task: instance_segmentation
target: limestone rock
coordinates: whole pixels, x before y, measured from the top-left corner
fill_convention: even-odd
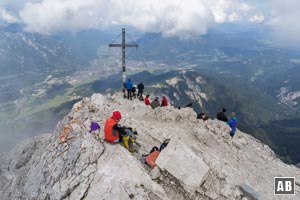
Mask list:
[[[248,198],[255,200],[267,200],[262,196],[256,191],[251,187],[248,185],[244,183],[243,182],[240,186],[240,188]]]
[[[161,152],[156,162],[158,166],[162,169],[166,170],[180,181],[183,185],[185,189],[191,193],[195,192],[198,187],[203,183],[209,170],[209,168],[204,161],[200,158],[189,148],[181,141],[177,138],[173,138],[170,142],[166,148]]]
[[[157,166],[156,166],[151,170],[150,175],[152,180],[155,180],[159,178],[161,174],[160,171],[159,167]]]
[[[238,130],[232,141],[228,133],[230,129],[226,123],[210,119],[204,122],[196,119],[196,113],[190,108],[177,109],[171,106],[158,108],[153,110],[137,99],[130,101],[123,98],[121,93],[116,93],[108,98],[100,94],[95,94],[90,98],[86,98],[75,104],[68,115],[58,123],[52,134],[45,134],[26,140],[10,152],[0,154],[0,194],[1,200],[29,200],[33,199],[40,200],[59,199],[63,200],[98,199],[148,199],[205,200],[209,199],[226,200],[248,200],[254,197],[246,197],[247,188],[239,186],[244,182],[262,197],[278,200],[292,200],[300,199],[300,171],[297,167],[285,164],[279,160],[271,149],[254,138]],[[132,154],[119,144],[112,145],[103,141],[103,129],[106,118],[110,117],[114,110],[119,110],[123,117],[119,124],[132,127],[138,131],[137,140],[141,146],[138,153]],[[142,154],[148,154],[153,146],[158,146],[166,139],[171,139],[169,144],[160,154],[156,162],[162,170],[159,180],[152,180],[158,168],[150,172],[150,168],[140,161]],[[285,177],[294,176],[296,181],[295,195],[284,195],[274,196],[274,177]],[[96,120],[102,128],[97,134],[89,133],[90,122]]]

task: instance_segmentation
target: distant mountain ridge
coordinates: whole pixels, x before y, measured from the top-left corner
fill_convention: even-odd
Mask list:
[[[66,94],[71,87],[69,77],[81,70],[86,70],[91,66],[90,61],[97,58],[98,50],[99,46],[111,40],[111,36],[100,31],[94,30],[83,31],[78,33],[65,32],[54,35],[44,35],[23,31],[23,24],[10,24],[2,23],[0,26],[0,114],[1,139],[3,143],[0,148],[2,152],[9,147],[19,138],[23,138],[30,135],[35,135],[41,132],[46,132],[53,129],[53,125],[62,117],[60,113],[66,114],[65,108],[70,109],[68,101],[72,102],[76,95]],[[45,105],[42,110],[37,107]],[[25,120],[24,116],[29,116]],[[59,112],[55,113],[56,109]]]
[[[0,68],[1,72],[0,77],[0,82],[3,82],[0,91],[1,91],[0,102],[5,102],[9,100],[14,100],[20,97],[19,91],[27,86],[31,86],[46,79],[49,75],[58,78],[70,75],[80,69],[83,69],[89,67],[91,61],[97,58],[97,49],[103,45],[107,46],[107,41],[110,41],[112,36],[99,31],[90,30],[77,33],[70,33],[66,32],[55,35],[44,35],[26,32],[22,30],[23,26],[20,24],[10,24],[5,26],[0,26]]]
[[[216,30],[212,30],[205,36],[191,40],[181,40],[177,38],[165,38],[160,34],[146,34],[138,40],[140,44],[141,51],[146,53],[145,58],[151,60],[158,60],[181,67],[196,67],[204,73],[214,77],[222,76],[224,74],[231,74],[232,76],[256,87],[263,92],[266,92],[279,102],[283,103],[290,106],[297,111],[299,108],[299,98],[300,85],[299,80],[296,76],[300,74],[299,67],[300,63],[299,60],[300,50],[296,49],[292,50],[280,48],[273,46],[260,34],[258,35],[253,32],[245,33],[226,33]]]
[[[50,74],[60,76],[66,73],[70,73],[74,68],[75,65],[71,59],[67,49],[62,42],[41,35],[31,34],[24,32],[19,32],[18,26],[10,27],[0,28],[0,68],[1,72],[0,79],[2,83],[0,101],[2,103],[8,101],[14,100],[22,95],[20,90],[32,85],[45,79]]]

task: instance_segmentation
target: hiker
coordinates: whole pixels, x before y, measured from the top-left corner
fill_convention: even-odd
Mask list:
[[[142,81],[137,85],[138,92],[137,96],[138,94],[138,97],[142,97],[143,95],[144,85]]]
[[[197,114],[197,119],[202,119],[204,121],[208,120],[209,118],[210,117],[203,112],[201,112]]]
[[[197,119],[203,119],[201,118],[205,115],[204,112],[201,112],[197,114]]]
[[[162,98],[161,106],[163,107],[164,106],[168,106],[168,101],[166,97],[164,95]]]
[[[149,94],[147,94],[144,100],[144,101],[146,105],[150,105]]]
[[[121,141],[122,141],[125,148],[128,149],[129,149],[128,140],[129,140],[129,136],[123,127],[120,126],[120,124],[118,124],[122,117],[120,112],[119,111],[115,111],[111,114],[113,115],[107,119],[106,120],[104,128],[104,137],[105,141],[112,143],[117,143]]]
[[[126,83],[127,95],[128,99],[132,100],[132,85],[130,77],[126,82],[125,85]]]
[[[151,104],[152,109],[154,109],[160,106],[159,99],[157,96],[151,103],[150,106]]]
[[[222,108],[222,111],[218,113],[217,114],[217,119],[221,121],[227,122],[228,120],[227,116],[225,115],[226,109],[227,108]]]
[[[231,119],[229,119],[227,123],[231,128],[232,130],[230,132],[230,137],[231,135],[232,139],[235,134],[237,124],[237,120],[235,112],[232,112],[231,115]]]
[[[132,88],[132,95],[135,99],[136,97],[136,88],[137,88],[135,84]]]

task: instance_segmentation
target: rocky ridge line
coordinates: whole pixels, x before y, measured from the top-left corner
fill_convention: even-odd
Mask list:
[[[80,102],[75,104],[70,112],[56,127],[53,134],[44,134],[23,142],[10,152],[1,154],[0,159],[0,193],[1,199],[35,199],[39,200],[54,199],[70,200],[77,199],[197,199],[228,199],[232,200],[239,199],[245,200],[258,198],[265,199],[300,199],[300,170],[294,166],[285,164],[279,160],[271,149],[249,135],[239,131],[232,141],[228,135],[229,127],[224,123],[216,120],[200,121],[196,119],[196,114],[190,107],[179,110],[171,106],[159,108],[153,110],[136,99],[131,101],[122,98],[120,93],[108,98],[100,94],[95,94],[90,98],[85,98]],[[116,108],[124,115],[121,124],[137,128],[138,134],[138,142],[142,145],[138,154],[132,154],[120,145],[112,145],[103,141],[103,127],[105,120]],[[159,179],[151,180],[151,169],[139,161],[141,154],[148,153],[153,146],[157,146],[166,138],[172,139],[169,145],[159,156],[157,162],[160,174]],[[274,196],[273,185],[274,178],[278,176],[291,176],[296,177],[296,196]],[[90,121],[97,121],[102,127],[100,133],[88,133]],[[251,188],[252,196],[245,192],[246,187]],[[260,195],[255,197],[255,193]]]

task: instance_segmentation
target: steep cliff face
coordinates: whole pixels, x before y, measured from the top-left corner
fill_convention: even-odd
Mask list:
[[[228,134],[230,129],[225,123],[216,120],[200,121],[196,119],[196,114],[190,107],[179,110],[171,106],[158,108],[153,110],[137,99],[130,101],[122,98],[119,93],[109,98],[95,93],[91,98],[86,98],[74,105],[71,111],[57,126],[52,134],[45,134],[23,142],[12,151],[1,155],[0,160],[0,199],[92,199],[200,199],[284,199],[300,199],[300,170],[293,166],[285,164],[278,159],[269,147],[261,143],[247,134],[238,131],[232,141]],[[138,133],[137,140],[141,146],[138,153],[131,153],[119,144],[112,145],[103,141],[103,128],[105,120],[115,109],[119,110],[123,117],[120,124],[136,128]],[[274,177],[295,177],[296,183],[296,194],[289,196],[274,196]],[[159,146],[161,142],[167,138],[171,139],[169,144],[160,154],[157,160],[158,169],[152,170],[140,161],[141,155],[148,153],[153,146]],[[97,121],[101,126],[100,132],[89,133],[91,121]],[[159,178],[152,181],[154,171]]]

